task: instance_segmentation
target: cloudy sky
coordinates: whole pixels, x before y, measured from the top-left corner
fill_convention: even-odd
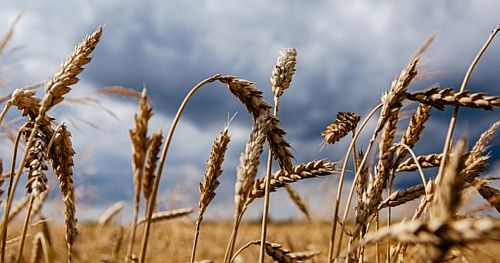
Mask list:
[[[96,215],[115,201],[133,199],[128,131],[137,107],[134,100],[100,95],[95,91],[104,86],[121,85],[139,90],[146,85],[155,110],[151,131],[162,129],[165,133],[180,102],[189,89],[199,81],[216,73],[230,74],[254,81],[272,102],[269,79],[272,65],[282,47],[295,47],[298,52],[297,70],[290,90],[281,99],[280,118],[293,147],[296,163],[318,158],[341,159],[348,142],[322,149],[320,133],[339,111],[351,111],[364,115],[379,102],[380,93],[389,88],[393,78],[404,67],[423,41],[431,35],[436,34],[435,41],[423,57],[420,70],[433,78],[414,83],[410,89],[419,90],[438,82],[444,87],[458,88],[468,65],[495,25],[500,22],[500,4],[497,0],[471,1],[355,1],[349,4],[341,1],[273,1],[272,5],[267,1],[159,1],[62,1],[1,1],[0,6],[0,31],[5,32],[9,25],[20,12],[24,14],[8,47],[11,51],[1,56],[0,78],[8,82],[2,93],[49,78],[81,39],[100,25],[104,25],[104,37],[94,53],[94,58],[81,76],[81,80],[68,97],[90,96],[99,99],[101,105],[115,113],[115,118],[96,105],[63,104],[51,114],[70,124],[77,153],[76,183],[81,193],[80,217],[88,218]],[[197,204],[197,184],[201,179],[211,143],[230,115],[238,113],[230,128],[232,139],[224,166],[223,182],[209,216],[230,216],[237,161],[250,129],[249,119],[244,109],[221,84],[213,84],[202,89],[189,104],[177,132],[166,164],[161,191],[161,206],[169,208]],[[499,94],[500,73],[499,69],[500,43],[497,39],[486,53],[472,77],[469,89]],[[336,184],[330,179],[317,179],[297,186],[317,216],[328,215]],[[451,112],[434,112],[416,152],[427,153],[440,151]],[[456,134],[469,136],[472,141],[498,117],[498,111],[482,112],[463,110]],[[282,193],[275,193],[271,208],[280,208],[272,217],[287,218],[299,215]],[[415,181],[413,175],[403,175],[398,185],[406,185]],[[11,145],[6,140],[0,148],[3,156],[9,156]],[[495,163],[500,152],[497,138],[491,150]],[[498,162],[492,165],[492,171],[500,169]],[[16,114],[9,114],[10,119],[15,121]]]

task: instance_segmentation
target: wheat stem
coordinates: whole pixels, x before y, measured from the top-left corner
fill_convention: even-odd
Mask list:
[[[180,106],[175,116],[168,134],[165,145],[163,149],[154,183],[147,215],[146,220],[146,224],[144,228],[139,259],[139,263],[144,263],[146,255],[152,216],[154,211],[156,202],[157,194],[162,173],[168,150],[176,127],[184,109],[190,99],[193,95],[198,90],[206,84],[216,81],[222,75],[217,74],[204,80],[199,83],[194,87],[191,90],[186,96]]]
[[[229,263],[234,262],[234,261],[239,254],[244,250],[252,245],[255,245],[260,243],[260,241],[258,240],[253,240],[251,241],[250,241],[237,250],[234,254],[229,262]]]
[[[231,235],[228,246],[225,253],[224,262],[228,262],[228,261],[231,257],[232,253],[233,253],[239,226],[240,223],[243,215],[246,209],[247,208],[243,208],[243,209],[239,214],[235,214],[234,219]]]
[[[5,116],[12,105],[12,101],[10,100],[8,100],[1,113],[0,114],[0,124],[1,124]]]
[[[8,192],[7,197],[7,202],[5,207],[2,221],[2,225],[1,248],[1,253],[0,262],[4,262],[5,249],[5,245],[7,233],[6,229],[8,222],[9,215],[15,191],[19,181],[19,177],[14,178],[16,158],[17,156],[17,152],[19,144],[20,138],[22,134],[21,129],[17,135],[14,147],[12,160]]]
[[[29,203],[26,215],[23,226],[21,238],[17,256],[16,259],[16,263],[18,263],[22,261],[22,257],[27,230],[31,215],[34,199],[34,194],[31,194]]]
[[[193,263],[194,263],[196,252],[197,245],[198,243],[198,239],[200,232],[200,227],[203,216],[201,215],[199,215],[197,221],[196,219],[196,224],[195,233],[193,241],[193,247],[191,253],[191,258],[190,262]]]
[[[269,206],[270,200],[270,184],[272,169],[272,157],[273,155],[271,146],[269,147],[267,163],[267,167],[265,181],[264,205],[261,226],[261,240],[259,254],[259,263],[263,263],[265,254],[266,240],[268,217]],[[274,111],[273,113],[276,118],[278,117],[279,97],[275,95],[274,100]]]
[[[61,122],[56,128],[53,133],[52,137],[51,137],[47,147],[46,152],[48,155],[50,152],[50,150],[56,138],[56,136],[65,124],[64,122]]]
[[[455,108],[452,117],[451,117],[447,133],[443,149],[443,157],[440,164],[438,173],[436,179],[438,182],[443,175],[444,169],[446,166],[447,156],[449,151],[456,122],[459,110],[459,106],[455,106]],[[460,88],[460,92],[463,92],[468,83],[470,77],[475,67],[482,56],[500,29],[500,25],[497,25],[481,48],[472,62],[469,67],[466,73]]]
[[[382,108],[383,104],[379,104],[370,112],[366,118],[362,123],[356,133],[352,139],[344,159],[338,184],[337,189],[336,203],[334,209],[332,228],[329,247],[328,262],[331,262],[333,259],[333,249],[335,241],[335,236],[338,217],[339,208],[343,185],[346,171],[350,154],[354,147],[355,142],[363,129],[368,122],[377,111]],[[348,201],[348,205],[349,205],[352,195],[356,181],[359,176],[359,174],[362,169],[358,169],[355,176],[353,180],[353,184],[350,190]],[[367,151],[364,156],[363,160],[359,166],[362,167],[366,162],[367,156],[370,154]],[[343,229],[340,234],[339,245],[340,245],[343,234]],[[368,151],[373,144],[374,140],[369,145]],[[340,251],[336,252],[340,254]],[[348,209],[348,206],[345,208]]]

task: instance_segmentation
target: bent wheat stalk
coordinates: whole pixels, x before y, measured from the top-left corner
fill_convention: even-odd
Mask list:
[[[139,262],[141,263],[145,262],[145,259],[147,250],[151,221],[154,211],[156,203],[157,194],[162,173],[167,154],[175,129],[186,106],[190,99],[194,94],[198,90],[202,87],[207,84],[215,81],[221,77],[220,73],[215,75],[204,80],[199,83],[194,87],[191,90],[186,96],[180,106],[173,120],[171,127],[167,136],[166,142],[162,151],[161,157],[156,176],[154,182],[149,204],[145,227],[144,228],[139,259]]]
[[[440,164],[438,173],[436,179],[438,182],[444,171],[446,165],[446,161],[450,147],[455,126],[458,115],[459,110],[459,106],[455,106],[455,108],[452,117],[451,117],[445,141],[443,148],[443,152],[442,156],[444,156]],[[468,69],[466,73],[460,88],[459,92],[463,92],[467,85],[470,77],[475,67],[490,44],[496,35],[500,30],[500,25],[497,25],[494,29],[473,60]]]

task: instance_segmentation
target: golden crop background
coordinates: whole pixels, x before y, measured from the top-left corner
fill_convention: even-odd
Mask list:
[[[466,138],[453,137],[453,129],[461,107],[490,111],[500,107],[500,97],[467,90],[467,82],[481,56],[500,29],[497,25],[468,69],[460,89],[434,87],[421,91],[411,91],[411,84],[419,75],[420,56],[434,40],[431,36],[396,77],[380,101],[366,117],[350,112],[341,112],[322,134],[327,145],[352,136],[352,141],[343,161],[313,160],[300,164],[294,163],[290,145],[278,120],[280,98],[291,86],[298,54],[294,48],[283,48],[271,73],[271,83],[274,100],[272,105],[265,100],[262,93],[253,82],[231,75],[217,74],[201,81],[187,95],[173,120],[171,129],[166,133],[148,130],[153,111],[145,87],[141,93],[121,86],[102,89],[107,93],[139,98],[137,114],[133,117],[136,125],[130,130],[134,196],[134,213],[126,216],[133,220],[132,225],[121,225],[113,220],[123,209],[124,203],[115,204],[94,223],[78,223],[76,216],[74,173],[74,138],[66,125],[49,114],[78,83],[78,76],[89,61],[103,34],[103,28],[99,27],[76,47],[52,78],[45,82],[43,96],[38,96],[37,87],[17,89],[3,98],[4,105],[0,122],[9,110],[20,110],[23,123],[13,137],[16,160],[12,166],[4,157],[4,172],[1,178],[4,191],[2,198],[4,205],[1,224],[1,262],[195,262],[231,262],[261,262],[273,260],[280,262],[296,262],[301,261],[392,262],[495,261],[500,233],[500,219],[484,211],[495,209],[500,212],[500,191],[490,184],[498,178],[482,176],[488,166],[489,156],[487,150],[500,122],[492,123],[470,148]],[[222,84],[245,107],[252,118],[252,129],[236,170],[234,222],[230,223],[203,222],[204,213],[208,210],[218,188],[227,146],[230,142],[230,120],[214,141],[199,190],[200,199],[196,209],[189,208],[158,212],[157,203],[159,185],[171,139],[181,115],[191,96],[208,83]],[[312,216],[302,196],[290,186],[304,180],[324,176],[337,176],[339,181],[335,204],[324,209],[332,210],[332,222],[322,222]],[[417,156],[411,150],[417,143],[432,112],[446,107],[454,108],[443,152]],[[310,222],[274,224],[268,222],[268,203],[272,192],[284,187],[291,199]],[[43,215],[49,188],[58,188],[64,205],[64,225]],[[395,191],[393,183],[395,176],[401,172],[413,172],[423,183]],[[250,223],[243,220],[248,207],[257,199],[264,200],[262,222]],[[355,146],[360,133],[368,132],[365,126],[370,118],[378,119],[370,139],[362,149]],[[341,194],[350,157],[355,175],[349,197]],[[406,219],[396,223],[391,213],[393,208],[404,206],[413,199],[418,202],[417,208],[404,209]],[[400,127],[402,103],[413,103],[417,105],[406,127]],[[464,210],[462,206],[471,202],[469,191],[475,191],[484,198],[482,205]],[[0,41],[0,51],[9,42],[14,31],[14,25]],[[57,178],[57,185],[49,185],[47,174],[50,166]],[[173,220],[191,213],[196,217],[196,222]],[[256,178],[260,161],[266,169],[265,178]],[[24,189],[17,184],[22,175],[28,179]],[[266,163],[261,156],[265,147],[270,147]],[[353,195],[354,214],[350,218],[348,213]],[[280,171],[271,171],[273,162],[279,163]],[[16,215],[25,218],[21,221],[11,220]],[[20,200],[15,193],[25,192]],[[140,211],[144,211],[145,219],[140,218]],[[403,129],[403,133],[397,134],[398,128]],[[248,247],[239,248],[248,242]]]

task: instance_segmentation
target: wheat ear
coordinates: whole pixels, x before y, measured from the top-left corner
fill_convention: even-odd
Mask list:
[[[409,63],[392,82],[390,90],[382,95],[382,107],[379,119],[373,134],[367,147],[365,159],[370,152],[372,146],[379,132],[382,131],[381,138],[379,144],[379,160],[377,165],[376,174],[373,181],[368,187],[365,202],[364,213],[360,214],[358,218],[362,221],[366,222],[366,218],[376,210],[378,204],[381,200],[382,191],[385,186],[390,174],[391,169],[393,165],[392,159],[394,155],[394,150],[391,146],[393,141],[402,101],[405,99],[405,93],[408,87],[418,74],[417,67],[420,59],[418,56],[413,59]],[[355,185],[353,184],[351,187],[347,204],[344,210],[343,221],[347,219],[348,210],[350,207],[352,196]],[[339,257],[342,242],[343,232],[341,230],[335,257]],[[357,238],[360,230],[364,224],[357,227],[354,237]],[[359,176],[356,171],[355,180]],[[364,166],[365,160],[360,163]],[[333,243],[331,249],[333,249]],[[330,260],[333,258],[330,256]]]
[[[282,245],[276,243],[266,242],[266,253],[275,261],[282,263],[292,263],[301,262],[304,260],[312,259],[321,252],[317,251],[310,251],[292,252],[288,249],[284,249]],[[246,244],[236,251],[234,255],[229,262],[234,262],[237,256],[243,251],[247,248],[253,245],[259,245],[261,241],[259,240],[252,240]]]
[[[209,159],[206,164],[203,182],[199,185],[200,196],[198,217],[196,222],[196,226],[191,256],[191,263],[194,263],[201,222],[203,220],[203,216],[208,206],[215,197],[215,191],[219,184],[220,184],[219,179],[222,173],[222,165],[227,147],[230,141],[227,126],[225,126],[213,143]]]
[[[20,163],[20,168],[17,170],[16,177],[19,177],[25,164],[36,135],[38,132],[39,126],[47,120],[46,112],[63,100],[63,96],[70,91],[69,86],[78,83],[77,75],[83,70],[82,66],[90,62],[90,54],[94,49],[102,34],[102,28],[98,28],[92,35],[84,39],[80,45],[76,48],[74,53],[70,54],[67,60],[61,67],[59,71],[45,84],[45,95],[41,102],[41,106],[37,117],[34,123],[28,141],[27,139],[26,148]],[[0,235],[1,236],[5,235],[5,222],[9,219],[5,216],[2,222],[2,231]],[[68,255],[68,261],[72,261],[70,255]],[[1,260],[5,256],[2,252]],[[19,250],[22,250],[22,243]]]
[[[479,108],[485,110],[491,110],[495,107],[500,107],[500,97],[496,96],[492,96],[482,93],[470,93],[464,90],[464,91],[455,92],[451,88],[441,89],[436,87],[423,91],[411,93],[407,93],[406,98],[412,100],[435,107],[443,111],[445,105],[450,105],[460,107],[464,107]]]
[[[138,107],[138,113],[134,116],[135,124],[135,128],[129,131],[132,144],[132,165],[134,181],[134,216],[132,232],[128,245],[127,256],[127,260],[129,260],[133,252],[136,234],[136,228],[139,212],[142,183],[146,156],[149,145],[149,139],[147,135],[148,125],[149,121],[153,114],[152,108],[150,106],[146,88],[143,88]]]
[[[419,164],[420,164],[422,168],[430,168],[439,166],[442,158],[442,154],[428,154],[430,155],[425,155],[417,156],[417,160]],[[396,172],[407,172],[416,171],[418,168],[414,158],[410,158],[400,163],[396,169]]]
[[[233,252],[239,226],[242,216],[246,209],[246,200],[248,199],[252,189],[252,185],[255,179],[257,173],[257,169],[260,163],[259,159],[262,153],[264,144],[266,139],[266,133],[269,126],[269,120],[266,115],[262,115],[255,121],[244,151],[241,156],[237,169],[237,178],[235,186],[235,209],[233,226],[231,236],[226,250],[224,262],[228,262]]]
[[[190,207],[185,207],[187,208],[183,208],[166,211],[156,212],[154,213],[152,219],[151,217],[151,222],[158,222],[172,219],[188,215],[194,211],[194,209]],[[147,220],[146,218],[141,218],[140,220],[139,218],[137,225],[140,225],[148,221]]]
[[[273,116],[277,119],[278,115],[280,98],[283,94],[283,91],[289,88],[293,76],[295,72],[296,58],[297,53],[295,49],[291,48],[286,49],[282,49],[279,56],[276,64],[273,68],[271,78],[272,90],[274,94],[274,105]],[[272,168],[272,155],[275,153],[280,160],[280,164],[287,170],[291,169],[291,163],[284,164],[281,159],[287,159],[287,144],[279,143],[276,145],[284,147],[275,147],[276,143],[271,142],[278,142],[277,138],[269,141],[270,148],[269,148],[266,171],[265,182],[265,192],[261,228],[261,242],[259,254],[259,263],[263,263],[264,259],[264,249],[266,241],[268,216],[269,211],[270,195],[269,187]]]
[[[281,51],[278,60],[273,68],[271,78],[271,88],[274,94],[274,108],[273,115],[277,120],[278,116],[278,111],[280,98],[283,93],[283,91],[289,88],[292,81],[293,74],[295,73],[295,66],[297,63],[297,52],[294,48],[281,49]],[[280,156],[287,158],[287,156],[282,156],[288,154],[286,149],[287,145],[282,143],[276,144],[279,146],[285,146],[283,147],[272,147],[276,143],[271,143],[278,140],[274,139],[269,141],[269,150],[267,158],[267,163],[265,181],[264,204],[262,214],[262,218],[260,238],[259,263],[264,263],[264,248],[266,243],[267,227],[267,219],[269,211],[269,204],[270,200],[269,191],[269,181],[270,181],[273,162],[272,155],[275,153],[280,160],[280,164],[287,170],[291,169],[290,164],[292,163],[284,164],[279,157]]]
[[[155,171],[157,167],[158,162],[162,144],[163,136],[161,131],[157,131],[151,135],[150,143],[147,155],[146,166],[145,164],[143,184],[142,191],[143,189],[143,195],[146,201],[148,201],[151,195],[152,190],[155,176]]]
[[[118,201],[111,206],[106,210],[104,212],[99,218],[98,220],[98,224],[99,228],[103,228],[109,225],[118,214],[124,209],[125,205],[126,204],[122,201]]]
[[[220,82],[227,84],[229,89],[242,103],[247,109],[255,120],[261,115],[268,115],[271,123],[267,135],[267,139],[272,152],[279,162],[281,168],[288,170],[292,168],[292,155],[289,149],[290,145],[284,138],[285,132],[279,125],[279,121],[270,111],[271,107],[264,99],[261,91],[256,88],[255,84],[249,81],[232,76],[225,76],[220,78]]]
[[[74,194],[75,190],[73,178],[73,168],[74,164],[73,157],[75,153],[72,145],[71,134],[68,130],[65,125],[61,125],[61,127],[54,136],[55,138],[54,147],[51,148],[50,154],[54,170],[58,178],[62,199],[65,205],[65,214],[66,238],[68,249],[68,261],[71,261],[72,246],[78,233],[77,226],[75,198]]]
[[[284,170],[280,170],[274,173],[271,178],[270,183],[270,191],[276,191],[277,188],[282,188],[286,185],[307,179],[330,175],[334,173],[336,169],[336,165],[332,162],[324,159],[320,160],[316,160],[305,163],[294,165],[290,173]],[[264,179],[256,179],[251,188],[246,201],[246,206],[251,203],[254,199],[264,197],[264,193],[265,185]]]
[[[344,180],[348,164],[349,158],[354,150],[355,143],[363,129],[376,112],[382,108],[384,104],[379,104],[371,110],[365,119],[361,124],[359,129],[355,133],[351,141],[346,154],[344,155],[344,159],[341,170],[338,182],[337,191],[335,202],[335,206],[333,208],[333,214],[331,232],[328,253],[329,263],[333,258],[333,251],[335,242],[338,217],[339,210],[343,187]],[[350,189],[348,200],[348,205],[352,199],[354,189],[354,185]],[[366,162],[367,154],[365,154],[362,160],[358,167],[363,167]],[[362,169],[357,169],[355,176],[353,180],[354,181],[358,180],[360,173]],[[368,145],[368,154],[374,141],[374,137],[372,142]]]
[[[49,254],[47,246],[47,242],[43,233],[39,232],[34,236],[33,240],[32,249],[32,253],[30,261],[32,263],[38,263],[42,261],[42,258],[45,263],[51,262],[49,260]]]
[[[326,128],[321,134],[324,138],[324,143],[331,144],[335,143],[348,134],[356,129],[357,124],[360,120],[360,116],[354,113],[350,112],[339,112],[335,120],[329,125]]]
[[[287,184],[286,186],[285,184],[285,190],[287,191],[288,195],[292,200],[297,207],[305,216],[308,222],[312,222],[312,218],[311,218],[308,206],[300,195],[292,186]]]

